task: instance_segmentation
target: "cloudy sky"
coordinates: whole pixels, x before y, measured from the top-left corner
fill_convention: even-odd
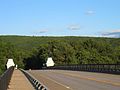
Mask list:
[[[0,35],[30,35],[49,36],[103,36],[116,37],[120,37],[120,0],[0,0]]]

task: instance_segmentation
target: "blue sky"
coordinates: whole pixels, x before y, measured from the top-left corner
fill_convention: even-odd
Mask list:
[[[120,0],[0,0],[0,35],[29,35],[48,36],[120,36]]]

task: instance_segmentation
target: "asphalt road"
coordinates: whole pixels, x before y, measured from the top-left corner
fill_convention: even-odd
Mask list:
[[[120,90],[120,75],[116,75],[100,73],[85,72],[77,71],[72,71],[56,70],[33,70],[29,71],[29,72],[42,83],[51,90]]]

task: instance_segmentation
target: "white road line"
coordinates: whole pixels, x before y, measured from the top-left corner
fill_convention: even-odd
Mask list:
[[[80,79],[83,79],[95,81],[100,83],[104,83],[116,86],[120,86],[120,83],[108,81],[106,80],[98,80],[97,78],[93,78],[81,76],[76,74],[72,74],[64,72],[60,73],[61,72],[55,72],[54,70],[54,73],[57,73],[70,76],[82,78]]]
[[[68,89],[72,90],[69,86],[65,85],[62,84],[48,77],[46,77],[42,75],[44,77],[47,79],[51,80],[52,81]]]
[[[65,87],[69,89],[71,88],[69,87]]]

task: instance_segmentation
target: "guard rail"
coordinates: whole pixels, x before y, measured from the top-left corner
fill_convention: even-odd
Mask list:
[[[20,69],[28,79],[35,88],[35,90],[50,90],[48,88],[39,81],[33,76],[29,73],[26,71],[22,69]]]
[[[0,90],[7,90],[11,77],[14,69],[13,65],[12,67],[11,67],[4,72],[0,77]]]
[[[120,74],[120,64],[82,64],[80,65],[60,65],[52,67],[48,67],[47,69],[56,69],[69,70],[82,71],[98,72],[107,73]]]

